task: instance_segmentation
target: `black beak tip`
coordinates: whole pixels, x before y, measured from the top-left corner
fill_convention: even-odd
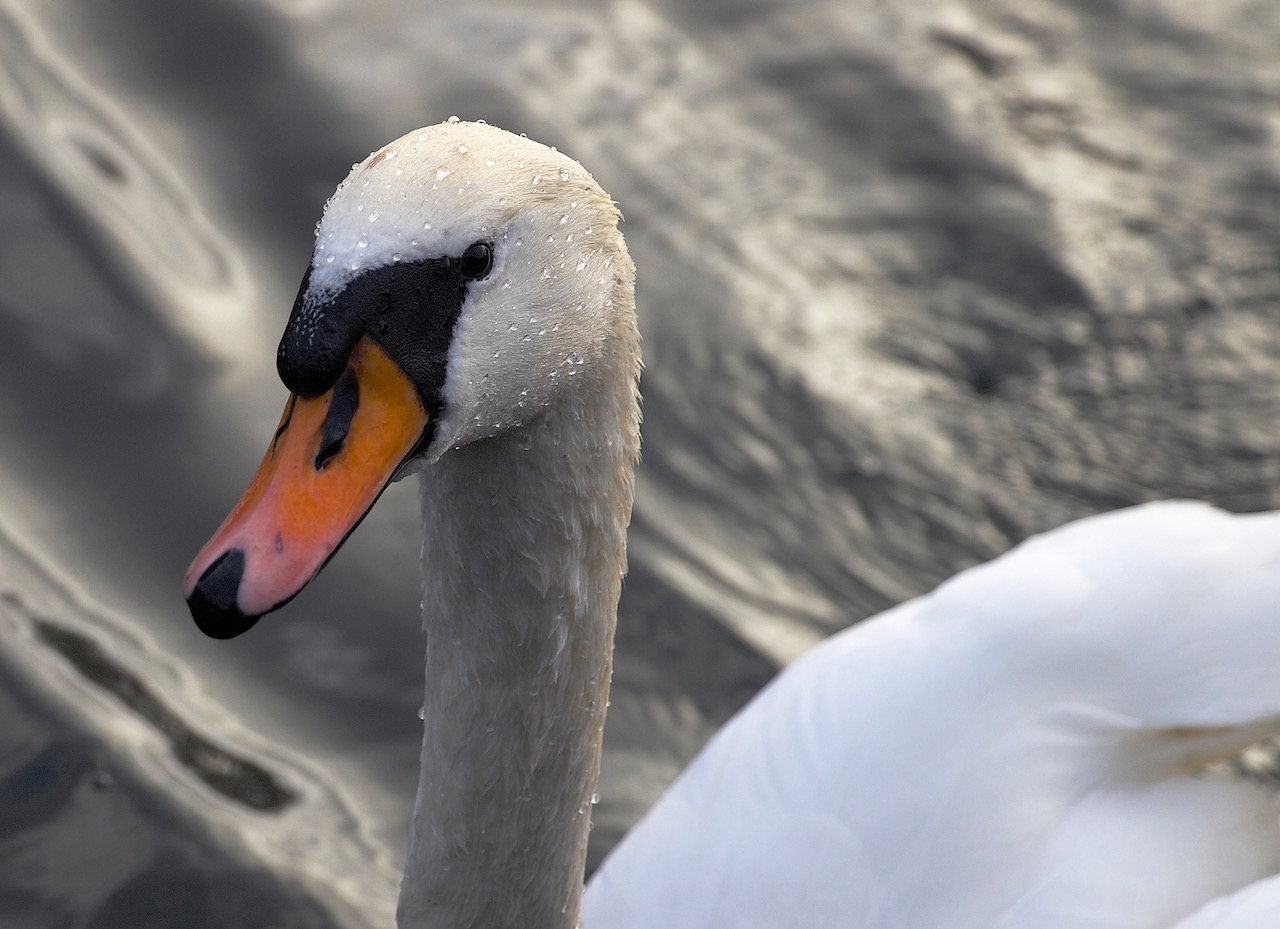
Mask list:
[[[237,596],[245,565],[245,553],[241,548],[231,548],[205,570],[187,599],[187,603],[197,627],[205,634],[216,639],[229,639],[239,635],[253,626],[260,617],[245,615],[237,605]]]

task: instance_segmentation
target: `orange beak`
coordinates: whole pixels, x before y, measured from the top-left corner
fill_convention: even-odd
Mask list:
[[[328,393],[312,398],[292,395],[270,446],[250,484],[221,527],[198,554],[184,577],[184,593],[198,627],[213,638],[230,638],[250,628],[260,616],[279,607],[296,595],[323,567],[380,496],[401,464],[416,450],[429,420],[415,387],[391,358],[367,337],[356,345],[345,373]]]

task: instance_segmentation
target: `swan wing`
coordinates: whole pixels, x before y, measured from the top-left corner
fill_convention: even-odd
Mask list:
[[[605,862],[587,889],[582,912],[587,929],[642,927],[1048,927],[1168,927],[1211,900],[1280,870],[1280,835],[1269,799],[1245,783],[1202,776],[1202,766],[1280,728],[1280,622],[1280,515],[1232,516],[1199,504],[1165,502],[1087,519],[1031,540],[991,563],[966,571],[931,593],[836,635],[788,668],[721,731]]]
[[[1251,884],[1231,895],[1211,901],[1190,917],[1178,923],[1174,929],[1274,929],[1280,925],[1280,874]]]

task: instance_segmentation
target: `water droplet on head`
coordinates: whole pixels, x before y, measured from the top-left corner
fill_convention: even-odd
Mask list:
[[[432,224],[429,222],[424,222],[423,229],[428,231],[432,229]]]
[[[459,118],[455,115],[448,118],[447,122],[453,124],[459,122]]]
[[[380,215],[377,211],[373,211],[368,218],[369,223],[376,222]]]
[[[586,266],[585,258],[580,258],[577,264],[577,270],[580,271],[584,270]]]
[[[359,240],[357,244],[359,248],[363,249],[367,248],[369,243],[367,238],[362,236]]]
[[[561,179],[567,181],[570,177],[570,173],[567,167],[562,167],[560,170]]]
[[[486,166],[491,167],[495,166],[495,162],[491,159],[486,159]]]
[[[418,718],[421,720],[425,720],[426,712],[426,708],[424,703],[418,710]]]
[[[543,274],[544,279],[549,279],[553,277],[553,269],[549,266],[545,266]]]
[[[541,183],[542,177],[540,174],[535,174],[533,180],[533,185],[537,185]]]
[[[522,246],[524,242],[523,237],[518,237],[515,244],[518,246]]]
[[[326,263],[331,263],[335,260],[335,256],[333,254],[329,254],[326,258]]]
[[[436,173],[437,179],[442,180],[452,173],[451,169],[444,166],[437,167]]]
[[[565,213],[560,219],[560,225],[566,225],[569,220],[569,216]]]
[[[465,154],[470,150],[466,144],[460,144],[458,147],[458,152]]]

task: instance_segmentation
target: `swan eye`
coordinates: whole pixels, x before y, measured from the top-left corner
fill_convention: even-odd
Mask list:
[[[491,269],[493,262],[492,248],[488,243],[478,242],[469,247],[462,255],[460,259],[460,270],[463,277],[474,280],[478,280],[487,276]]]

